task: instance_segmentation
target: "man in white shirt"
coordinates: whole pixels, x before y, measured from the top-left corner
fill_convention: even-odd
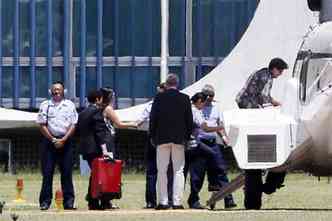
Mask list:
[[[200,133],[198,137],[201,142],[206,145],[212,149],[214,153],[209,159],[205,165],[201,163],[201,166],[206,166],[207,170],[209,186],[208,187],[209,191],[217,191],[224,185],[229,182],[226,172],[227,168],[226,163],[224,160],[220,145],[216,144],[217,136],[221,136],[225,146],[229,143],[223,125],[223,117],[222,113],[214,102],[214,98],[215,92],[213,86],[209,85],[205,85],[201,91],[207,96],[207,99],[205,105],[202,111],[205,123],[206,123],[207,127],[221,127],[221,129],[216,132],[205,132],[204,130]],[[237,206],[234,202],[232,195],[231,194],[225,197],[225,208],[231,208]]]
[[[41,163],[43,180],[39,200],[41,210],[46,210],[50,207],[52,199],[52,190],[53,176],[56,163],[59,164],[61,176],[61,185],[64,199],[63,204],[65,210],[70,210],[74,209],[74,189],[72,179],[73,153],[73,143],[71,138],[74,133],[78,117],[74,103],[64,98],[64,86],[62,82],[55,82],[50,90],[50,92],[52,99],[43,102],[40,107],[36,122],[40,125],[40,130],[43,136],[41,146],[42,156]]]

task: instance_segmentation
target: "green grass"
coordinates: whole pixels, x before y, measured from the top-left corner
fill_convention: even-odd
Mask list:
[[[143,174],[125,174],[123,177],[123,199],[114,201],[121,209],[116,211],[94,212],[88,211],[84,197],[87,190],[88,178],[75,175],[74,179],[76,198],[76,205],[79,209],[74,212],[56,212],[53,208],[48,212],[40,212],[38,208],[38,196],[40,189],[41,181],[41,177],[39,173],[26,174],[10,175],[0,175],[0,200],[5,200],[7,203],[3,215],[0,215],[0,221],[11,220],[10,214],[15,213],[20,215],[19,220],[31,220],[35,221],[42,220],[52,221],[63,220],[75,220],[80,221],[101,220],[164,220],[207,220],[250,220],[327,220],[332,214],[332,184],[328,183],[326,177],[319,181],[316,177],[308,176],[304,174],[292,174],[287,176],[286,181],[286,186],[273,195],[263,197],[263,208],[259,211],[247,211],[243,210],[243,193],[242,188],[233,194],[238,205],[236,209],[229,211],[223,210],[223,202],[219,202],[216,207],[216,211],[193,211],[189,210],[179,211],[166,211],[142,210],[145,204],[144,200],[145,188],[145,178]],[[15,198],[16,192],[15,186],[17,178],[24,178],[24,190],[23,195],[28,204],[16,205],[11,202]],[[201,194],[201,202],[205,203],[209,196],[205,185]],[[59,175],[56,175],[54,181],[54,190],[60,187]],[[189,190],[189,185],[187,185],[184,200],[185,206]],[[231,178],[237,174],[230,174]]]

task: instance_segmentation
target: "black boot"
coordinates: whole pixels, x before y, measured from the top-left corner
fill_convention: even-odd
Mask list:
[[[263,189],[262,189],[264,193],[268,194],[272,194],[272,193],[276,192],[276,189],[279,189],[283,187],[284,186],[283,184],[286,174],[286,172],[277,173],[273,172],[268,172],[265,183],[263,185]]]
[[[102,210],[111,209],[112,209],[112,204],[110,200],[106,198],[101,198],[101,206]]]
[[[5,201],[1,201],[3,202],[0,202],[0,214],[2,214],[3,208],[5,204]]]
[[[94,199],[90,196],[89,195],[88,193],[85,198],[86,201],[88,201],[88,209],[91,210],[101,210],[101,205],[100,207],[99,199]]]
[[[237,207],[237,205],[234,201],[233,196],[230,194],[226,196],[224,200],[224,203],[225,209],[229,209],[232,208]]]

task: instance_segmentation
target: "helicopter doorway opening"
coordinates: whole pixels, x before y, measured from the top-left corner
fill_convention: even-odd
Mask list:
[[[11,175],[13,171],[12,164],[12,157],[11,144],[11,140],[7,139],[0,139],[0,174],[1,172],[6,173],[11,173]]]

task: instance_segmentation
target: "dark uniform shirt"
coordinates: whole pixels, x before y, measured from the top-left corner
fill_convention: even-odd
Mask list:
[[[246,83],[239,93],[237,94],[236,101],[237,103],[240,108],[258,108],[264,104],[273,102],[270,93],[272,88],[273,80],[271,72],[266,68],[264,68],[251,74]]]

